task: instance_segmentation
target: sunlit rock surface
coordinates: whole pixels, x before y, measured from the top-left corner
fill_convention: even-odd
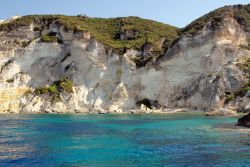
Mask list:
[[[129,49],[124,53],[119,54],[96,40],[87,32],[64,31],[61,26],[53,24],[41,33],[55,32],[62,43],[55,42],[51,43],[41,41],[41,34],[33,29],[33,25],[18,28],[9,32],[0,32],[0,112],[31,113],[84,113],[95,112],[103,113],[114,112],[119,113],[141,111],[146,113],[157,111],[166,112],[170,109],[182,108],[210,112],[221,111],[225,108],[235,111],[238,107],[249,109],[249,98],[237,99],[232,102],[225,104],[225,93],[240,89],[247,80],[243,71],[236,65],[250,58],[249,52],[239,46],[248,44],[248,35],[241,27],[233,17],[225,17],[221,23],[221,27],[217,29],[211,29],[209,21],[202,30],[195,35],[184,35],[168,49],[163,57],[154,63],[149,63],[137,68],[134,58],[151,50],[141,50]],[[59,92],[60,100],[51,100],[50,94],[34,94],[35,89],[52,85],[53,83],[66,77],[73,81],[73,89],[72,93]],[[143,99],[148,99],[148,104],[138,102]],[[31,41],[25,46],[19,45],[26,41]],[[240,102],[244,101],[245,106]]]

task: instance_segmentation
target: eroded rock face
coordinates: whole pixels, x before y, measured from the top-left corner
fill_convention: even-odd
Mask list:
[[[249,113],[250,111],[250,98],[248,97],[249,93],[250,92],[248,92],[245,97],[242,98],[238,108],[237,109],[238,112]]]
[[[219,113],[230,113],[222,109],[226,107],[224,103],[224,93],[234,91],[240,88],[246,80],[242,71],[235,65],[249,58],[249,52],[238,46],[247,44],[247,35],[233,18],[227,18],[223,21],[221,29],[213,30],[206,26],[201,32],[194,36],[185,35],[173,46],[172,46],[160,60],[155,63],[145,63],[139,69],[134,60],[137,57],[147,56],[152,50],[148,49],[136,50],[130,49],[123,54],[119,55],[92,38],[90,33],[86,32],[78,32],[64,31],[62,27],[52,24],[47,31],[40,34],[45,34],[53,31],[62,42],[60,43],[49,43],[41,42],[39,32],[33,30],[33,26],[19,28],[10,32],[0,32],[0,89],[1,97],[0,112],[41,113],[63,113],[67,112],[74,113],[82,113],[97,112],[101,113],[114,112],[129,112],[140,109],[146,112],[152,112],[153,109],[164,111],[169,109],[184,108],[206,111],[219,111]],[[33,92],[36,88],[50,86],[56,81],[61,80],[67,76],[74,84],[72,93],[60,92],[60,101],[51,100],[51,93],[43,94],[36,94]],[[142,103],[138,106],[138,102],[143,99],[148,99],[152,106]],[[31,42],[28,46],[21,46],[24,40]],[[231,104],[227,107],[233,108],[239,104]]]

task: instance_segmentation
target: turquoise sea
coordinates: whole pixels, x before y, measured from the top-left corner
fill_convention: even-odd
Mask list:
[[[237,130],[223,130],[218,128],[218,126],[236,122],[238,118],[218,117],[205,117],[200,114],[188,113],[186,114],[176,114],[154,115],[150,114],[142,115],[0,115],[0,166],[7,166],[28,167],[43,166],[47,167],[54,166],[60,166],[65,167],[72,166],[76,167],[80,166],[115,167],[146,167],[163,166],[170,167],[174,166],[197,167],[250,167],[250,133]]]

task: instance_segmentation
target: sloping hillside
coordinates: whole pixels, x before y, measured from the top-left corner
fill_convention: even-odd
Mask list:
[[[168,45],[178,36],[179,30],[178,28],[165,24],[158,22],[137,17],[125,17],[105,19],[106,18],[91,18],[84,16],[75,16],[53,15],[33,15],[31,16],[26,16],[16,19],[13,21],[0,25],[0,31],[10,31],[17,28],[24,26],[29,26],[32,22],[36,25],[33,29],[41,31],[49,27],[52,22],[63,26],[65,31],[86,31],[90,32],[93,37],[98,41],[116,50],[122,50],[125,48],[132,48],[141,49],[145,43],[149,43],[153,45],[155,51],[162,51],[162,45]]]
[[[208,26],[207,22],[208,24],[209,22],[209,26],[214,29],[219,28],[222,21],[225,17],[232,17],[236,19],[239,24],[245,31],[249,32],[250,28],[250,4],[248,5],[243,5],[227,6],[217,9],[195,20],[180,31],[184,34],[196,34],[200,31],[206,26]]]

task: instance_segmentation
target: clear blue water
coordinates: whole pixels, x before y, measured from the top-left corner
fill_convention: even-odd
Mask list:
[[[199,114],[171,114],[167,115],[0,115],[0,166],[26,166],[30,167],[39,166],[92,166],[109,167],[113,166],[118,167],[124,166],[129,167],[174,166],[207,167],[228,166],[237,167],[250,166],[250,134],[240,132],[236,130],[219,130],[216,126],[226,123],[235,123],[238,118],[227,118],[221,117],[217,118],[205,117]]]

